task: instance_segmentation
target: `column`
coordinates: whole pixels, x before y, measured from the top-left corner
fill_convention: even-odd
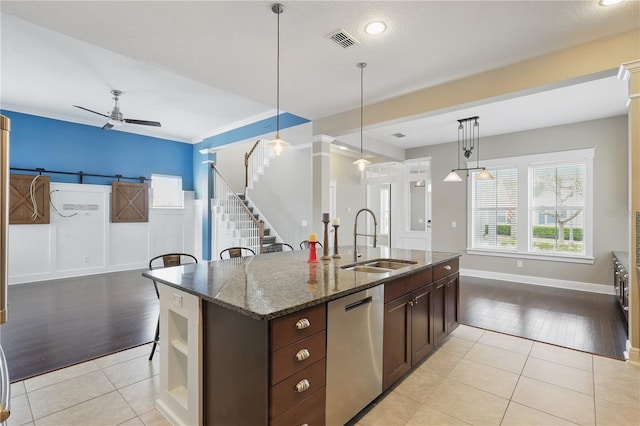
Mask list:
[[[312,197],[311,222],[309,225],[309,230],[318,234],[319,241],[322,241],[323,230],[322,217],[322,213],[328,213],[330,205],[330,152],[331,142],[335,139],[325,135],[313,136],[311,143],[312,163]]]
[[[619,78],[629,79],[629,106],[628,115],[629,137],[629,181],[630,215],[629,227],[631,234],[629,251],[630,255],[629,264],[630,269],[629,284],[629,336],[628,347],[629,361],[640,365],[640,236],[640,212],[640,59],[622,64],[620,68]]]

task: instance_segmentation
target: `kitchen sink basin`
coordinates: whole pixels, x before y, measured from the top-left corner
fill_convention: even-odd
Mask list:
[[[417,262],[409,261],[398,260],[386,259],[380,259],[382,260],[377,260],[370,263],[366,263],[367,266],[379,268],[392,269],[398,269],[406,267]]]
[[[355,271],[357,272],[376,273],[383,273],[391,271],[391,269],[382,268],[373,266],[363,265],[355,265],[357,266],[352,266],[344,269]]]
[[[358,272],[375,273],[384,273],[403,268],[417,263],[418,262],[405,260],[391,259],[375,259],[354,264],[342,266],[342,269],[350,270]]]

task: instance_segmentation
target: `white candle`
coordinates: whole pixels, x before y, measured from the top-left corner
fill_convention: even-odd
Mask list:
[[[334,226],[339,226],[340,224],[340,218],[338,217],[334,217],[332,224]]]

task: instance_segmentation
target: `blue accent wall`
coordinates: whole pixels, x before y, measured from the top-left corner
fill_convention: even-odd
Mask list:
[[[200,155],[200,150],[220,146],[273,132],[276,128],[276,116],[204,139],[196,145],[113,130],[106,131],[101,128],[10,111],[2,109],[1,113],[11,119],[10,167],[31,169],[42,168],[49,170],[95,174],[150,178],[152,173],[182,176],[184,190],[195,191],[195,199],[202,199],[203,217],[202,253],[204,259],[212,259],[211,246],[212,231],[210,201],[213,196],[212,171],[209,164],[202,164],[207,160],[215,160],[215,154]],[[283,112],[280,116],[280,130],[309,122],[306,118]],[[79,177],[74,175],[48,174],[53,182],[79,183]],[[85,176],[83,182],[87,184],[100,184],[109,185],[114,179]]]
[[[49,170],[75,172],[82,171],[86,173],[150,178],[152,173],[182,176],[184,190],[194,190],[193,177],[193,148],[191,144],[134,134],[116,130],[106,130],[96,127],[3,110],[2,114],[10,118],[11,126],[10,167],[25,168],[43,168]],[[71,175],[50,174],[51,182],[79,183],[79,177]],[[113,178],[84,177],[83,183],[109,185]]]

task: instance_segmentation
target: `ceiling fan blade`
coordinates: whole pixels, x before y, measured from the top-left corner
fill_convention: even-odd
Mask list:
[[[150,126],[161,127],[161,122],[143,120],[131,119],[124,119],[124,122],[132,124],[145,125]]]
[[[73,106],[86,111],[96,114],[101,115],[101,116],[109,118],[109,116],[105,114],[91,110],[87,108],[81,106],[75,105],[73,105]]]
[[[108,122],[102,127],[102,130],[108,130],[114,127],[114,125]]]

